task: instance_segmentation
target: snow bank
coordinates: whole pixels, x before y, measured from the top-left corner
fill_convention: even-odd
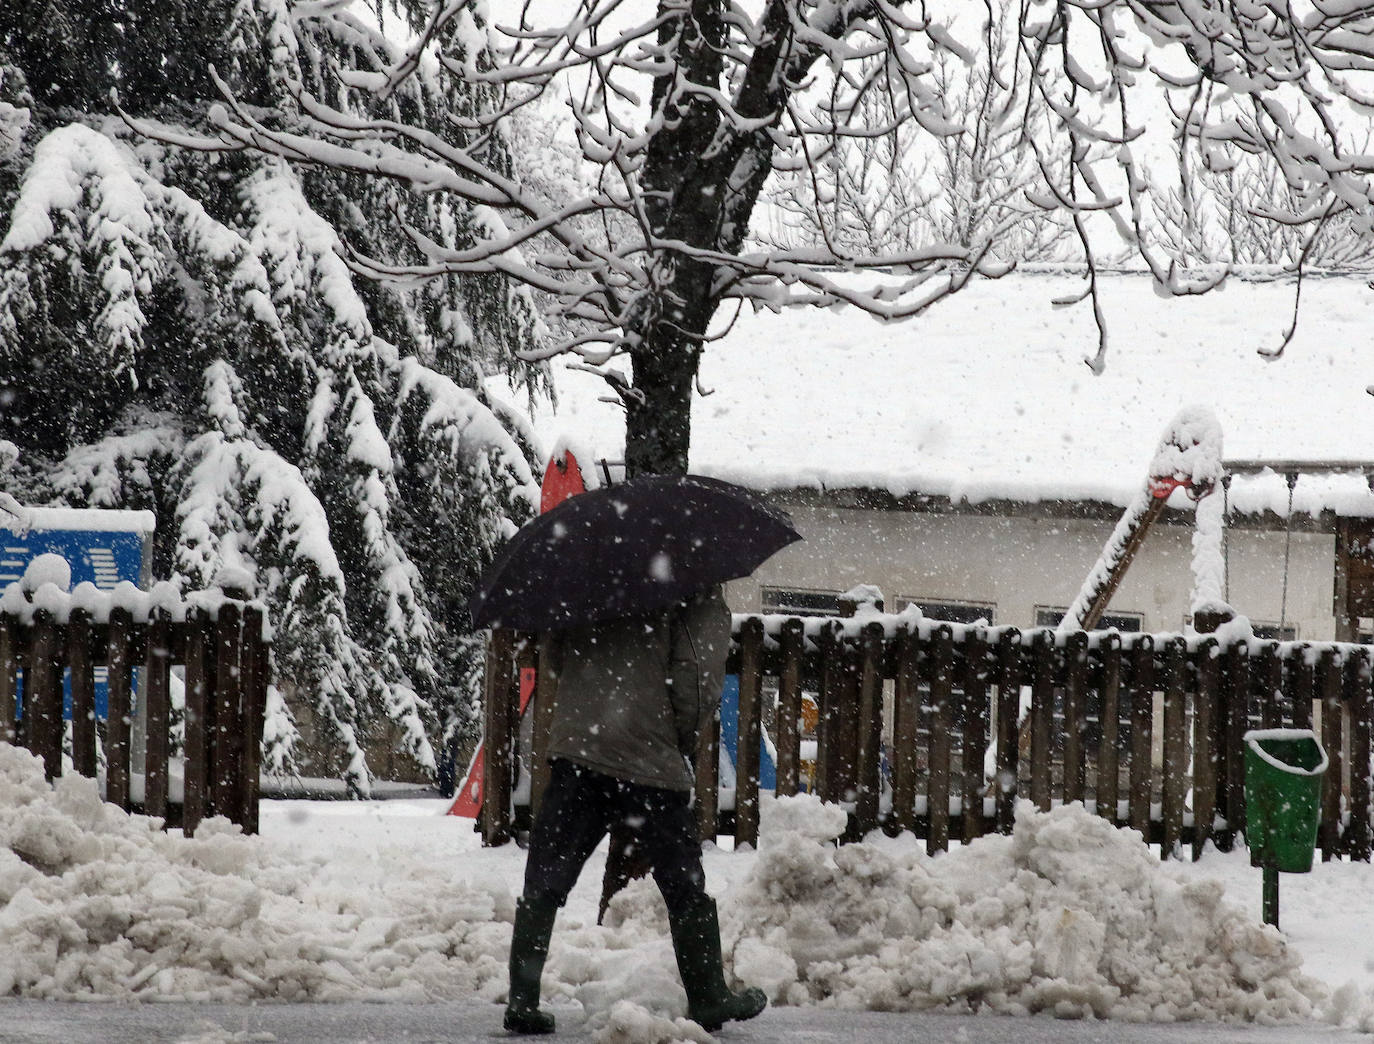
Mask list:
[[[320,862],[295,862],[277,857],[260,839],[241,836],[224,819],[209,820],[192,839],[163,831],[158,820],[129,815],[99,800],[93,781],[69,775],[48,786],[38,760],[22,750],[0,742],[0,994],[47,998],[242,1000],[421,999],[469,996],[503,985],[513,901],[502,884],[489,888],[451,884],[438,869],[432,882],[390,875],[378,882],[334,884]]]
[[[1280,935],[1222,900],[1222,885],[1207,878],[1183,878],[1153,855],[1135,832],[1118,830],[1074,804],[1043,815],[1022,802],[1013,837],[994,836],[933,859],[910,836],[836,847],[832,842],[845,826],[844,812],[803,796],[764,803],[763,844],[748,876],[721,897],[722,936],[736,979],[765,988],[774,1003],[874,1010],[945,1010],[1163,1021],[1202,1019],[1269,1023],[1312,1018],[1325,1007],[1333,1020],[1356,1025],[1369,1014],[1367,1000],[1351,995],[1340,1012],[1321,984],[1301,973],[1299,958]],[[651,1013],[667,1019],[681,1010],[670,961],[657,963],[648,946],[617,955],[615,951],[667,933],[666,918],[651,883],[637,882],[613,901],[607,919],[605,981],[596,982],[586,931],[556,937],[551,964],[557,977],[575,986],[553,985],[595,1011],[628,991]]]
[[[765,987],[775,1002],[883,1010],[984,1009],[1013,1014],[1047,1011],[1060,1016],[1166,1021],[1194,1019],[1277,1021],[1310,1018],[1323,990],[1300,972],[1299,959],[1278,933],[1222,902],[1222,887],[1209,880],[1181,881],[1165,869],[1134,832],[1117,829],[1073,804],[1043,815],[1025,801],[1018,807],[1014,837],[994,836],[932,860],[909,838],[833,847],[801,832],[785,832],[763,846],[752,874],[727,900],[727,945],[733,950],[735,974]]]
[[[933,859],[910,836],[835,847],[845,813],[806,796],[766,803],[760,852],[728,857],[741,873],[719,898],[727,963],[740,980],[761,985],[778,1004],[897,1010],[936,1008],[1120,1019],[1278,1021],[1312,1018],[1318,1010],[1347,1025],[1374,1023],[1368,998],[1353,990],[1333,997],[1306,975],[1281,935],[1223,902],[1220,883],[1161,865],[1133,832],[1117,830],[1073,805],[1043,815],[1023,804],[1013,837],[991,837]],[[520,861],[499,849],[503,872],[389,842],[372,849],[341,842],[328,855],[286,855],[216,819],[188,839],[98,801],[92,782],[67,776],[49,787],[29,753],[0,743],[0,996],[132,999],[505,999],[507,949]],[[663,903],[648,879],[635,882],[612,902],[605,927],[595,925],[594,902],[560,912],[544,980],[544,997],[556,1014],[577,1006],[597,1041],[705,1041],[710,1038],[684,1019],[686,1003],[673,959]]]

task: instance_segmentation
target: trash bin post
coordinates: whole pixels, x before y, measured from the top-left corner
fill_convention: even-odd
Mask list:
[[[1279,872],[1275,867],[1267,866],[1262,869],[1263,876],[1262,895],[1262,916],[1264,922],[1279,929]]]
[[[1311,729],[1257,729],[1244,733],[1246,813],[1246,838],[1252,865],[1263,869],[1262,915],[1265,923],[1279,927],[1279,872],[1302,873],[1311,871],[1321,813],[1323,777],[1328,765],[1327,755]]]

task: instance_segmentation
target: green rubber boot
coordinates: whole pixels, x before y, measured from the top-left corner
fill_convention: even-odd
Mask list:
[[[555,1018],[539,1009],[541,974],[547,957],[552,929],[559,906],[549,900],[521,898],[517,903],[509,962],[510,984],[504,1022],[505,1029],[520,1034],[552,1034],[555,1028]]]
[[[732,992],[725,983],[717,909],[714,899],[704,895],[697,904],[676,917],[669,917],[674,949],[688,1002],[688,1016],[709,1032],[719,1029],[724,1022],[750,1019],[761,1013],[767,1005],[766,995],[758,988],[750,987],[739,993]]]

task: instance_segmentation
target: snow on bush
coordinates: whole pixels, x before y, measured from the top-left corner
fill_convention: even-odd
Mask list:
[[[1275,930],[1251,922],[1241,911],[1223,903],[1221,885],[1209,880],[1178,881],[1131,831],[1118,829],[1073,804],[1043,815],[1023,801],[1017,811],[1014,837],[992,836],[932,860],[910,837],[833,847],[813,833],[786,831],[765,841],[751,875],[724,903],[725,939],[738,978],[764,987],[775,1002],[883,1010],[956,1009],[1143,1020],[1209,1019],[1270,1021],[1309,1018],[1323,989],[1300,971],[1299,960]]]
[[[513,902],[504,887],[455,886],[442,868],[431,868],[432,879],[415,879],[427,869],[416,864],[409,875],[380,874],[377,881],[334,882],[320,865],[280,859],[258,838],[244,837],[223,819],[208,820],[191,840],[162,830],[158,820],[128,814],[99,800],[93,781],[69,775],[47,785],[39,761],[23,750],[0,742],[0,994],[48,998],[251,1000],[431,999],[469,996],[503,986]]]

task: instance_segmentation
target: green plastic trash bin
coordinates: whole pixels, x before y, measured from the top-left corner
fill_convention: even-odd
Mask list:
[[[1328,765],[1327,755],[1313,732],[1305,729],[1267,729],[1247,731],[1244,736],[1245,754],[1246,837],[1252,865],[1289,873],[1303,873],[1311,870],[1321,812],[1323,777]]]

